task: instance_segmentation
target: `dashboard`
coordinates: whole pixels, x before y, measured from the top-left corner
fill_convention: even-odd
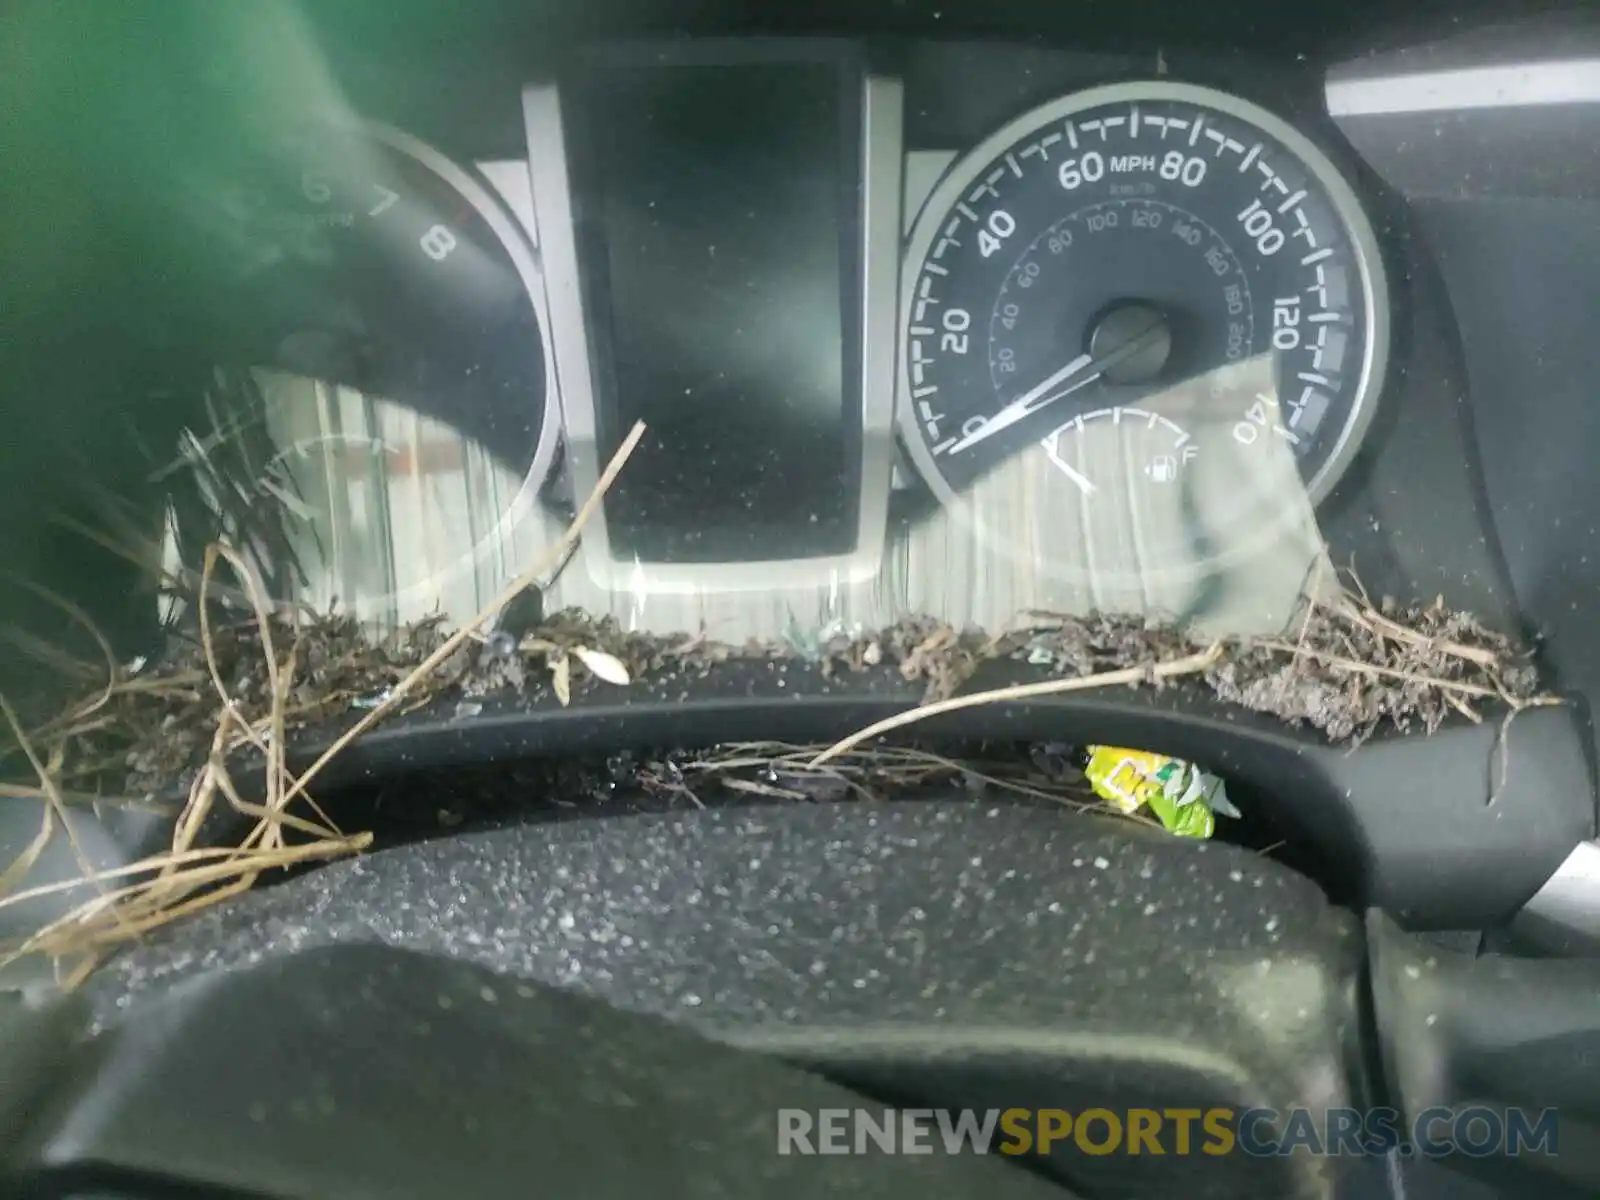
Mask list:
[[[641,633],[804,647],[919,615],[996,632],[1032,613],[1131,612],[1235,633],[1280,632],[1317,569],[1350,567],[1373,596],[1434,597],[1536,639],[1557,683],[1581,695],[1600,684],[1600,647],[1587,631],[1599,580],[1592,388],[1600,254],[1600,29],[1588,18],[1484,9],[1452,19],[1380,8],[1244,6],[1226,31],[1166,4],[1148,31],[1122,13],[1041,16],[1010,6],[902,4],[765,16],[602,4],[584,13],[493,3],[472,14],[330,5],[175,5],[86,26],[59,14],[46,33],[74,45],[84,84],[61,82],[58,109],[18,134],[34,165],[15,229],[59,254],[13,257],[39,323],[14,339],[48,351],[13,374],[23,392],[64,398],[29,420],[96,464],[98,485],[168,568],[182,569],[220,529],[245,549],[278,600],[392,624],[477,611],[561,535],[636,421],[647,431],[569,560],[538,582],[545,612],[573,607]],[[651,700],[723,704],[841,694],[839,684],[771,671]],[[7,500],[23,507],[66,485],[26,463],[6,477]],[[1585,783],[1561,832],[1593,820]],[[883,698],[904,681],[862,679],[858,693]],[[123,602],[107,623],[128,627],[145,611]]]

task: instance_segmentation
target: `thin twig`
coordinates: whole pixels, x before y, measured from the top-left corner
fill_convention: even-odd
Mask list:
[[[104,807],[151,813],[155,815],[176,816],[179,810],[174,805],[138,797],[75,792],[67,791],[58,787],[58,794],[64,804],[75,807],[88,808]],[[22,799],[49,800],[49,794],[42,786],[36,787],[10,783],[0,782],[0,797]]]
[[[902,753],[906,757],[924,758],[940,766],[1005,790],[1015,791],[1019,794],[1056,803],[1069,802],[1085,807],[1093,806],[1086,800],[1077,800],[1063,793],[1051,792],[1029,786],[1018,781],[992,775],[972,769],[969,765],[927,751],[909,748]]]
[[[212,543],[206,550],[200,584],[199,619],[203,652],[213,685],[225,710],[234,709],[237,704],[223,679],[216,657],[207,597],[218,558],[224,558],[247,581],[251,576],[250,568],[236,552],[220,543]],[[269,687],[276,692],[278,672],[269,620],[261,609],[257,595],[252,595],[252,606],[256,608],[256,615],[266,661]],[[265,740],[247,723],[240,721],[241,728],[270,764],[272,753]],[[273,780],[269,769],[268,787],[269,797],[273,796]]]
[[[1011,686],[947,699],[924,705],[875,723],[836,743],[811,760],[808,765],[814,768],[866,741],[890,731],[948,712],[988,704],[1001,703],[1106,687],[1135,685],[1152,678],[1172,678],[1205,671],[1221,659],[1224,644],[1216,641],[1205,651],[1173,660],[1078,677]]]
[[[301,844],[269,852],[259,851],[245,857],[232,857],[213,865],[190,867],[179,879],[162,875],[112,892],[85,903],[32,935],[0,962],[0,967],[27,955],[47,949],[50,944],[58,942],[57,955],[76,952],[83,948],[74,931],[108,912],[115,920],[124,916],[119,906],[125,901],[141,899],[152,890],[177,886],[187,895],[204,886],[246,874],[360,852],[371,845],[371,835],[363,832],[341,840]],[[36,888],[4,898],[0,906],[62,891],[91,882],[80,879]],[[102,879],[135,871],[161,871],[167,865],[158,857],[102,874]],[[237,855],[235,848],[189,852],[195,858]]]
[[[219,715],[219,736],[215,739],[207,767],[217,786],[236,810],[246,815],[258,815],[258,824],[241,847],[269,850],[284,847],[283,826],[287,825],[317,837],[342,837],[337,827],[308,793],[304,800],[322,820],[323,827],[284,812],[289,781],[286,764],[284,704],[292,682],[298,650],[298,640],[281,666],[277,662],[267,598],[254,567],[233,548],[218,542],[207,548],[201,579],[199,605],[202,647],[214,687],[224,704]],[[218,557],[228,562],[245,586],[266,661],[271,707],[264,732],[243,718],[218,669],[209,614],[209,590]],[[231,748],[223,734],[231,720],[264,757],[267,803],[263,806],[248,805],[240,796],[227,770],[226,757]],[[181,825],[173,844],[175,850],[187,849],[203,821],[209,803],[198,812],[196,819]]]
[[[723,787],[738,792],[794,801],[805,801],[811,799],[805,793],[755,781],[734,777],[726,777],[719,781]]]
[[[1520,710],[1515,707],[1506,714],[1499,726],[1493,748],[1499,760],[1499,777],[1486,802],[1486,807],[1493,806],[1503,792],[1508,782],[1510,753],[1509,744],[1509,733],[1511,725]]]
[[[171,853],[162,867],[162,873],[169,875],[177,871],[178,857],[190,847],[209,813],[219,786],[217,773],[210,769],[202,769],[191,782],[189,798],[174,828]],[[225,706],[218,715],[218,723],[213,735],[209,761],[225,757],[228,732],[228,718],[233,709]]]
[[[1380,666],[1314,649],[1306,649],[1305,655],[1331,666],[1353,672],[1418,683],[1444,691],[1488,698],[1505,698],[1504,694],[1488,688],[1462,681],[1454,681],[1410,671]],[[1295,653],[1295,647],[1290,643],[1273,640],[1263,640],[1255,644],[1265,648],[1290,653]]]
[[[80,985],[99,965],[103,958],[101,953],[86,953],[73,970],[64,975],[57,973],[58,985],[64,992],[70,992]]]
[[[182,852],[166,852],[98,872],[98,879],[105,882],[147,874],[156,876],[172,867],[190,868],[206,864],[225,864],[239,856],[239,848],[234,846],[199,847]],[[0,910],[33,899],[72,892],[91,885],[94,881],[85,877],[76,877],[34,887],[0,899]],[[336,843],[346,851],[363,848],[371,841],[371,834],[360,833],[326,843],[308,843],[273,853],[280,855],[297,853],[306,846],[324,847]],[[159,879],[151,879],[110,892],[104,899],[112,901],[144,891],[156,883]]]
[[[334,840],[344,835],[338,830],[323,826],[294,814],[247,802],[240,795],[220,755],[212,757],[209,765],[215,773],[219,789],[232,807],[243,815],[256,817],[259,821],[275,826],[286,826],[317,839]]]
[[[474,617],[449,637],[391,690],[389,696],[339,738],[304,772],[281,800],[286,804],[302,791],[319,772],[351,742],[369,730],[391,712],[414,686],[454,654],[465,641],[532,582],[542,576],[576,541],[644,434],[645,426],[642,421],[637,423],[614,455],[593,491],[577,513],[572,523],[550,551],[520,574]]]
[[[1363,604],[1369,611],[1376,611],[1376,607],[1373,602],[1358,573],[1354,564],[1354,555],[1352,555],[1348,566],[1335,571],[1336,578],[1340,571],[1347,575]]]
[[[1312,592],[1306,596],[1306,609],[1295,651],[1295,665],[1298,666],[1301,655],[1307,643],[1314,618],[1320,603],[1322,573],[1314,567],[1316,578]]]
[[[1388,636],[1415,646],[1438,651],[1448,656],[1470,661],[1487,670],[1493,670],[1501,665],[1500,658],[1492,651],[1447,639],[1431,638],[1385,616],[1375,609],[1358,607],[1346,596],[1340,606],[1341,614],[1379,637]]]
[[[29,844],[0,874],[0,898],[5,897],[29,874],[43,853],[53,835],[54,823],[54,810],[47,804],[40,804],[42,820],[40,830]]]
[[[196,889],[188,889],[183,898],[175,901],[168,900],[152,905],[152,911],[132,922],[131,934],[139,936],[200,910],[232,898],[251,889],[259,878],[260,870],[248,870],[238,878],[198,895],[193,894]],[[75,938],[73,948],[78,950],[85,941],[92,946],[112,946],[127,939],[121,932],[101,930],[90,934],[87,938]],[[193,883],[192,878],[186,878],[185,883]]]
[[[76,858],[86,877],[97,873],[69,821],[65,803],[53,777],[29,740],[9,700],[0,692],[0,709],[16,740],[38,776],[41,789],[45,792],[49,803],[65,831]]]
[[[179,694],[185,696],[195,696],[194,692],[186,690],[193,685],[201,683],[206,679],[205,673],[196,670],[120,681],[116,690],[119,695],[147,692]]]

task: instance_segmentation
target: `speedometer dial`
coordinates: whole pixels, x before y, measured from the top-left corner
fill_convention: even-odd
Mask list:
[[[1209,454],[1249,464],[1252,453],[1286,460],[1313,501],[1325,495],[1349,464],[1371,415],[1388,353],[1388,305],[1376,238],[1355,194],[1328,157],[1285,122],[1253,104],[1211,89],[1162,80],[1096,88],[1044,106],[1007,125],[955,165],[936,188],[913,229],[903,276],[902,427],[912,456],[929,484],[947,503],[958,504],[982,480],[1023,455],[1036,456],[1069,482],[1068,502],[1091,507],[1119,494],[1174,492]],[[1240,522],[1266,499],[1240,478],[1230,499]],[[1217,386],[1217,378],[1239,379],[1250,363],[1259,367],[1251,387]]]

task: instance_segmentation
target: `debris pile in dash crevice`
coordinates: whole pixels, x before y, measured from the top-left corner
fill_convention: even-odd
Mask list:
[[[964,795],[976,801],[1004,801],[1106,811],[1081,770],[1082,748],[1060,743],[881,744],[848,752],[818,767],[810,763],[827,746],[745,741],[702,747],[662,747],[410,772],[343,795],[343,811],[375,828],[384,846],[434,836],[440,829],[493,828],[501,824],[770,803],[884,802]],[[1158,828],[1157,822],[1137,813],[1133,819]]]
[[[1546,703],[1531,656],[1469,614],[1449,610],[1440,599],[1424,605],[1400,605],[1388,600],[1375,607],[1361,595],[1345,592],[1331,602],[1310,606],[1296,640],[1261,638],[1241,642],[1206,672],[1206,685],[1222,701],[1321,730],[1331,741],[1359,743],[1386,726],[1403,732],[1418,724],[1431,734],[1454,712],[1477,724],[1488,706],[1499,706],[1511,714],[1531,704]]]
[[[345,833],[318,808],[307,787],[349,743],[390,716],[441,703],[468,720],[489,700],[568,703],[592,689],[643,689],[707,676],[724,663],[783,659],[836,681],[869,672],[921,685],[924,703],[823,748],[758,748],[663,766],[652,784],[697,802],[699,786],[794,801],[874,795],[888,779],[942,771],[983,778],[982,767],[876,742],[881,735],[953,709],[1108,687],[1165,687],[1183,679],[1225,702],[1320,730],[1333,741],[1359,741],[1385,728],[1434,730],[1453,713],[1471,722],[1545,702],[1528,655],[1508,639],[1441,603],[1404,607],[1348,592],[1311,604],[1291,637],[1210,640],[1139,618],[1028,613],[1025,627],[993,635],[918,616],[874,632],[729,646],[696,634],[647,636],[573,610],[554,614],[517,638],[491,628],[495,616],[566,556],[644,430],[636,425],[563,538],[478,614],[451,632],[439,617],[378,637],[348,616],[281,612],[267,603],[249,562],[226,544],[210,547],[193,606],[201,628],[164,661],[132,672],[108,657],[108,681],[53,719],[26,730],[5,702],[12,743],[0,752],[0,794],[41,804],[40,835],[0,877],[0,907],[48,895],[90,896],[10,951],[51,956],[70,985],[85,976],[109,950],[161,924],[251,887],[266,871],[362,851],[372,835]],[[86,869],[83,878],[24,888],[30,870],[72,806],[148,804],[179,780],[188,794],[175,813],[171,851],[109,872]],[[237,846],[200,846],[197,836],[209,813],[225,805],[255,821]],[[222,564],[231,569],[248,601],[248,619],[220,617],[211,579]],[[304,730],[323,738],[340,731],[313,764],[291,770],[286,748]],[[1007,663],[1032,680],[986,691],[962,691],[990,663]],[[996,775],[990,782],[1070,800],[1064,788]],[[233,777],[248,769],[250,787]]]
[[[457,702],[445,715],[471,716],[481,701],[519,697],[536,704],[635,683],[691,681],[730,661],[812,660],[825,680],[890,670],[921,686],[925,705],[947,703],[984,665],[1006,660],[1049,681],[1114,683],[1101,675],[1133,672],[1133,685],[1163,686],[1187,676],[1226,703],[1319,730],[1333,742],[1359,742],[1386,728],[1433,730],[1454,713],[1477,722],[1488,705],[1513,710],[1537,699],[1537,672],[1507,638],[1440,604],[1372,607],[1351,594],[1314,606],[1294,637],[1224,641],[1211,661],[1202,639],[1134,617],[1033,614],[1026,628],[993,637],[928,618],[909,618],[871,635],[836,635],[803,652],[787,642],[733,646],[690,635],[657,636],[625,631],[614,621],[567,610],[553,615],[512,647],[497,646],[493,637],[463,640],[438,666],[416,679],[395,711],[407,713],[443,700]],[[61,782],[115,796],[151,797],[191,778],[209,756],[218,695],[206,685],[205,655],[199,644],[187,644],[164,664],[121,682],[86,719],[66,724]],[[296,647],[296,669],[281,712],[286,731],[322,731],[383,702],[448,637],[442,618],[432,618],[384,635],[372,635],[352,616],[330,615],[292,625],[287,617],[271,616],[276,644]],[[271,710],[272,697],[255,620],[213,627],[213,657],[241,718],[256,722]],[[1157,671],[1157,664],[1189,664],[1181,673]]]

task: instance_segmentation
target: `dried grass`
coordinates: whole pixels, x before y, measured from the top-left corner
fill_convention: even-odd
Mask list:
[[[1224,643],[1216,642],[1203,651],[1176,659],[1071,678],[1016,685],[934,701],[875,723],[846,737],[813,758],[808,765],[815,768],[867,741],[908,725],[950,712],[973,707],[1018,701],[1106,687],[1128,686],[1202,673],[1220,660],[1224,651]]]
[[[1108,812],[1076,770],[1049,773],[1015,755],[944,754],[916,745],[879,744],[865,750],[853,747],[767,742],[722,744],[699,755],[673,761],[670,769],[683,780],[670,786],[698,804],[693,788],[715,783],[731,790],[797,801],[810,801],[849,794],[862,801],[875,802],[906,794],[907,790],[959,781],[972,791],[987,790],[1076,809]],[[1159,827],[1159,822],[1140,813],[1130,819]]]
[[[106,661],[104,682],[54,718],[28,731],[3,695],[0,707],[16,745],[0,753],[24,755],[37,782],[0,784],[0,798],[40,804],[40,832],[0,875],[0,908],[49,897],[94,893],[0,957],[0,968],[29,953],[51,957],[64,984],[76,984],[111,950],[183,916],[248,890],[267,872],[358,853],[373,843],[370,833],[345,834],[316,803],[308,787],[350,744],[391,716],[415,710],[453,687],[469,697],[545,676],[560,703],[569,703],[579,671],[617,687],[666,668],[701,672],[737,657],[806,659],[825,676],[886,669],[925,686],[924,703],[825,746],[743,743],[662,765],[644,783],[698,806],[705,787],[793,802],[848,796],[871,800],[902,787],[958,779],[1037,800],[1085,806],[1095,803],[1080,783],[993,760],[960,758],[880,741],[884,736],[948,712],[1111,687],[1159,686],[1188,677],[1224,700],[1355,743],[1386,723],[1401,731],[1418,721],[1430,732],[1451,713],[1481,723],[1485,703],[1505,706],[1497,744],[1500,790],[1507,774],[1510,718],[1530,706],[1559,702],[1540,692],[1528,658],[1508,640],[1440,603],[1410,608],[1373,603],[1357,580],[1330,598],[1313,593],[1296,637],[1195,642],[1185,632],[1129,618],[1032,613],[1028,628],[994,636],[913,617],[871,634],[831,635],[812,644],[724,646],[699,635],[668,638],[639,634],[575,613],[557,614],[500,657],[489,657],[488,622],[566,560],[644,431],[635,426],[562,537],[477,614],[446,637],[436,617],[411,629],[401,651],[372,643],[351,618],[306,614],[271,603],[250,561],[224,542],[210,545],[198,576],[199,654],[180,669],[129,677],[86,615],[54,592],[32,589],[91,631]],[[112,870],[97,869],[74,841],[80,877],[20,890],[59,829],[72,837],[69,808],[163,809],[145,797],[84,791],[119,761],[101,742],[135,711],[146,713],[136,754],[170,741],[181,745],[176,757],[146,766],[147,775],[190,782],[166,852]],[[286,751],[294,728],[363,707],[367,710],[303,771],[291,770]],[[956,696],[982,665],[998,660],[1027,662],[1055,678]],[[209,816],[228,808],[252,822],[236,845],[200,846]],[[243,604],[250,619],[217,625],[215,594]],[[234,774],[243,762],[260,763],[261,777],[243,788]],[[217,584],[224,566],[238,586]],[[125,747],[120,765],[138,774]]]
[[[207,549],[197,600],[206,679],[127,680],[104,638],[93,630],[108,659],[105,688],[29,735],[8,700],[0,695],[0,706],[18,747],[39,777],[38,792],[13,785],[8,791],[43,799],[41,832],[0,876],[0,908],[90,889],[96,893],[0,956],[0,969],[32,953],[50,957],[62,987],[77,986],[111,950],[177,919],[248,890],[268,871],[346,856],[366,849],[373,841],[369,833],[345,834],[324,814],[306,790],[315,776],[351,742],[403,706],[412,692],[516,596],[569,553],[642,436],[642,422],[633,428],[561,539],[482,610],[400,679],[389,694],[303,772],[291,771],[286,756],[287,713],[301,647],[299,637],[281,657],[275,638],[275,613],[250,563],[228,544],[214,543]],[[113,869],[95,868],[74,838],[59,777],[68,742],[96,728],[96,716],[120,693],[182,687],[209,681],[216,707],[210,753],[190,785],[187,801],[176,821],[169,851]],[[229,565],[251,607],[266,672],[268,699],[267,715],[248,720],[219,663],[210,594],[219,562]],[[71,839],[82,875],[60,883],[16,891],[46,849],[58,823]],[[236,847],[198,848],[195,840],[219,799],[256,822]],[[245,749],[254,749],[264,761],[264,804],[245,801],[228,765]],[[51,593],[46,596],[93,629],[93,623],[65,599]],[[41,738],[53,747],[48,761],[40,757],[35,744]],[[298,799],[311,815],[288,811]]]

